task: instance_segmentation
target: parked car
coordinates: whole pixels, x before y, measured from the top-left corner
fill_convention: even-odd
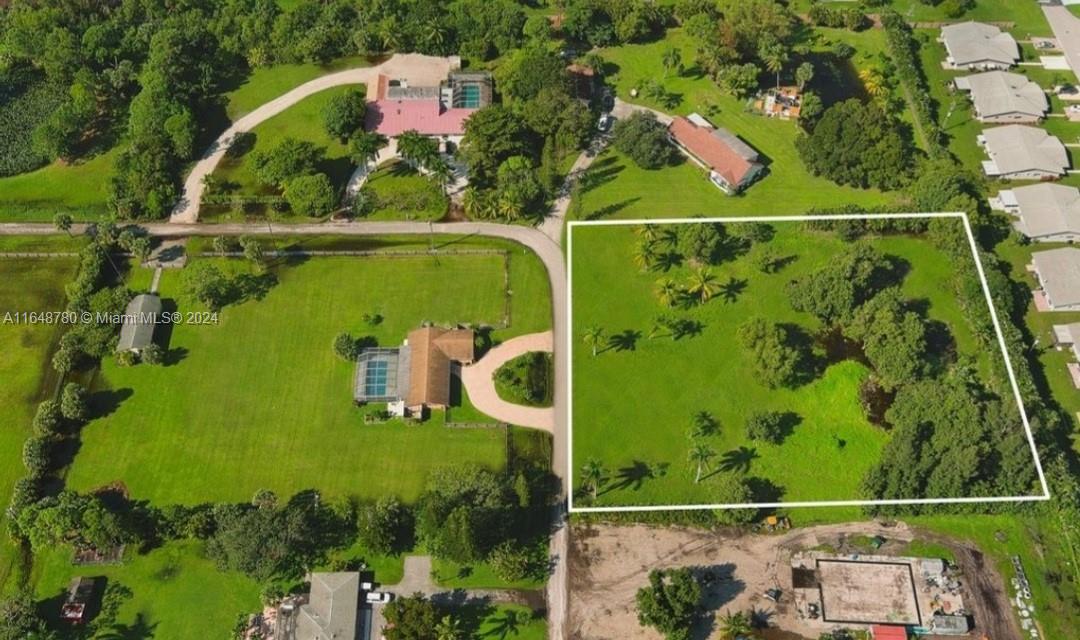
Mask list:
[[[361,582],[360,586],[361,590],[368,591],[375,591],[375,582]]]
[[[614,121],[614,117],[609,114],[605,114],[601,116],[597,125],[597,129],[602,132],[606,132],[610,130]]]
[[[366,593],[366,602],[369,604],[386,604],[394,600],[394,594],[387,592],[373,592],[375,591]]]

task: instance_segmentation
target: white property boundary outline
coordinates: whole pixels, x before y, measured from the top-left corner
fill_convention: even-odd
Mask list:
[[[568,442],[568,509],[570,513],[677,511],[711,509],[744,509],[907,505],[1024,502],[1048,501],[1051,496],[993,301],[990,290],[967,214],[963,212],[915,213],[768,216],[608,220],[596,221],[569,221],[567,233],[567,321],[568,387],[566,391],[568,398],[567,434]],[[766,223],[815,221],[862,220],[875,218],[892,219],[935,218],[958,218],[962,220],[991,316],[1014,396],[1033,457],[1042,490],[1041,495],[940,498],[782,502],[726,504],[638,505],[599,507],[574,507],[575,474],[573,436],[573,358],[574,334],[572,297],[573,291],[573,229],[579,226],[630,226],[698,223],[762,222]]]

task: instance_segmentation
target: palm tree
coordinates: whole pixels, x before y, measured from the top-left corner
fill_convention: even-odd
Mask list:
[[[388,139],[381,134],[374,132],[361,132],[354,136],[350,143],[350,155],[353,162],[360,166],[365,167],[376,159],[380,150],[388,144]]]
[[[669,278],[664,278],[657,281],[655,291],[660,303],[668,307],[674,307],[678,302],[682,294],[682,290],[674,281]]]
[[[438,157],[438,143],[434,140],[425,136],[414,130],[408,130],[398,136],[398,150],[400,156],[415,168],[428,167],[432,165]]]
[[[587,328],[583,336],[584,342],[591,347],[593,356],[597,356],[599,344],[603,341],[605,333],[604,329],[598,326],[594,325]]]
[[[705,268],[699,268],[692,273],[686,288],[686,292],[692,296],[698,299],[700,303],[706,303],[717,291],[716,279],[709,269]]]
[[[709,471],[709,460],[716,455],[715,451],[703,443],[694,443],[688,454],[689,461],[696,465],[695,484],[700,482],[703,469]]]
[[[659,239],[659,231],[656,225],[652,224],[646,224],[635,227],[635,234],[644,241],[647,242],[652,243]]]
[[[733,614],[729,612],[725,613],[720,619],[720,623],[721,637],[725,640],[734,640],[744,637],[748,637],[755,632],[746,613],[740,611]]]
[[[437,640],[461,640],[463,636],[459,620],[450,615],[445,615],[437,625],[435,631]]]
[[[603,483],[605,472],[604,468],[598,460],[590,458],[582,468],[583,480],[583,485],[590,490],[594,502],[597,498],[599,488]]]
[[[812,63],[808,62],[804,62],[796,68],[795,75],[796,82],[801,92],[814,76],[814,67]]]
[[[662,64],[664,68],[664,77],[666,78],[667,73],[671,70],[680,68],[682,63],[682,59],[680,51],[674,47],[669,47],[662,53]]]
[[[762,46],[759,52],[759,56],[768,71],[776,74],[776,87],[779,91],[780,81],[779,75],[789,58],[788,53],[784,46],[780,42],[772,41]]]
[[[452,182],[453,174],[452,166],[442,157],[438,157],[437,161],[433,162],[429,168],[432,178],[440,187],[444,195],[447,195],[448,186]]]
[[[888,94],[888,89],[884,78],[879,69],[871,67],[863,69],[859,73],[859,77],[868,95],[878,101],[883,100]]]
[[[511,221],[520,219],[524,211],[522,203],[517,198],[513,197],[509,194],[504,194],[503,197],[500,197],[495,204],[495,209],[499,216]]]
[[[633,258],[635,264],[639,267],[641,271],[646,271],[652,268],[655,262],[656,254],[654,244],[646,241],[641,241],[636,247]]]

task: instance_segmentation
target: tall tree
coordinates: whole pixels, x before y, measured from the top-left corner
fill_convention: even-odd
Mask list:
[[[709,462],[717,453],[705,443],[697,442],[693,443],[688,453],[688,459],[692,464],[696,466],[695,480],[695,484],[699,483],[701,479],[703,470],[708,472],[709,468]]]
[[[603,485],[605,474],[605,470],[601,463],[595,459],[589,459],[582,468],[582,473],[583,477],[582,481],[584,486],[588,488],[592,495],[593,501],[597,499],[599,488]]]

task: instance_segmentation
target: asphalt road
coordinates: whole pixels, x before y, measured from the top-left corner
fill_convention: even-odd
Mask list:
[[[1071,69],[1080,75],[1080,19],[1073,15],[1066,6],[1058,5],[1044,5],[1042,9],[1058,41],[1058,45],[1064,53]]]

